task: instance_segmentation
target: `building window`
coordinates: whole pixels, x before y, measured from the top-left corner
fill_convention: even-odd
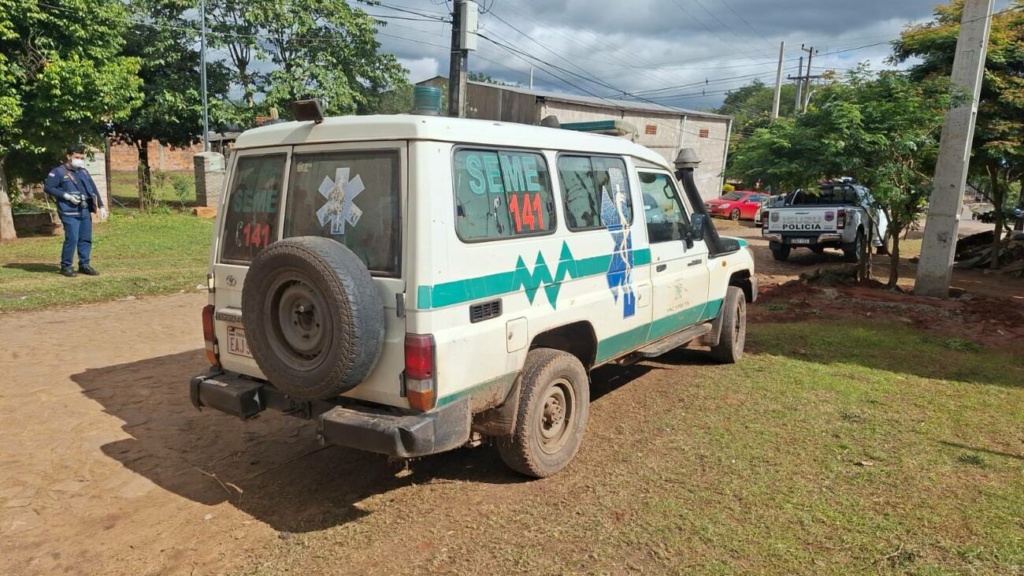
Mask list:
[[[650,135],[656,135],[657,133],[657,126],[652,124],[649,124],[645,126],[645,134]]]
[[[710,133],[709,129],[700,129],[699,132],[699,137],[702,138],[708,138],[710,137]]]

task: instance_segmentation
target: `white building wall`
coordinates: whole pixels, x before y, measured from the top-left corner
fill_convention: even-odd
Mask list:
[[[670,162],[674,161],[680,149],[684,147],[694,148],[702,161],[695,174],[695,179],[702,196],[705,200],[719,197],[722,189],[724,168],[726,157],[729,120],[725,119],[694,117],[667,114],[647,113],[547,100],[541,103],[541,119],[552,114],[562,123],[585,122],[614,119],[626,121],[636,127],[638,134],[635,141],[660,154]],[[707,130],[707,137],[701,137],[701,130]]]

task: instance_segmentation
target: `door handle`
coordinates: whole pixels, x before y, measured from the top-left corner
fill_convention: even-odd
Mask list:
[[[666,270],[667,269],[667,265],[665,264],[660,264],[656,266],[656,271],[658,272],[662,272]]]
[[[697,260],[693,260],[688,263],[688,267],[697,266],[702,264],[704,260],[700,259],[695,259]]]

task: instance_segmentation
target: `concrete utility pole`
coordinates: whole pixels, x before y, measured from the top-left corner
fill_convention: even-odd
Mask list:
[[[782,80],[783,68],[785,52],[785,43],[784,41],[780,43],[780,50],[775,89],[772,108],[771,117],[772,121],[776,120],[779,115],[780,102],[781,98]]]
[[[452,16],[452,30],[451,53],[449,80],[449,116],[458,117],[466,117],[466,110],[468,60],[468,52],[477,49],[477,37],[478,5],[470,0],[456,0]]]
[[[799,60],[798,71],[797,77],[789,76],[786,78],[796,80],[796,99],[794,113],[797,114],[800,112],[802,100],[802,88],[803,66],[803,57],[801,56]]]
[[[811,81],[819,76],[811,75],[813,55],[817,53],[813,46],[805,48],[802,44],[801,50],[808,52],[808,60],[805,81],[804,99],[802,107],[803,111],[806,112],[809,104],[811,93]]]
[[[923,245],[915,283],[915,295],[943,298],[948,298],[960,217],[968,171],[990,32],[994,0],[966,0],[953,64],[952,83],[963,88],[970,99],[966,104],[947,112],[941,135],[939,153],[924,235]]]
[[[203,132],[204,152],[210,152],[209,131],[208,98],[207,89],[207,72],[206,35],[206,0],[201,0],[201,82],[202,102]]]

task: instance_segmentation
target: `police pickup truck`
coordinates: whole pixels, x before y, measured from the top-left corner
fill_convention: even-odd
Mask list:
[[[825,183],[815,192],[799,190],[787,196],[783,205],[766,207],[761,216],[762,235],[767,239],[774,259],[781,261],[787,260],[792,249],[799,247],[807,248],[820,255],[826,248],[841,249],[847,262],[857,262],[863,251],[863,245],[870,237],[872,245],[883,250],[887,221],[883,212],[874,207],[868,188],[846,181]]]

